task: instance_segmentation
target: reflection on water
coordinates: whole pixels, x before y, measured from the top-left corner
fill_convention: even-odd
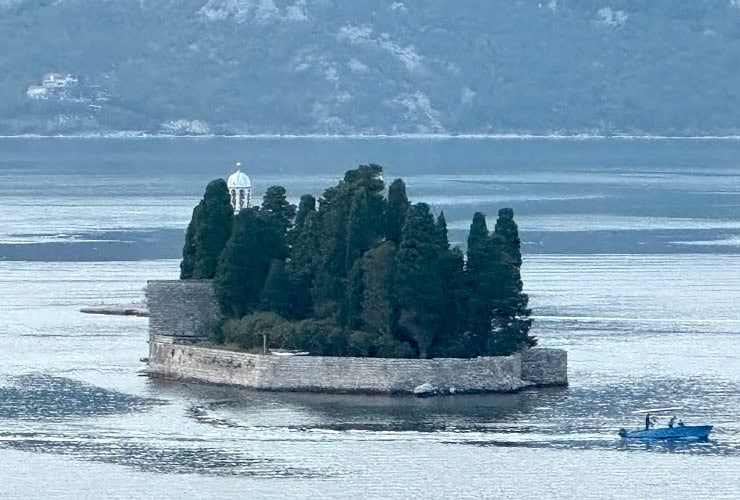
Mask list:
[[[40,374],[28,374],[11,378],[12,385],[0,387],[0,418],[31,420],[53,420],[99,416],[145,410],[149,406],[159,402],[152,399],[133,396],[83,383],[72,379]]]
[[[348,474],[346,467],[326,456],[321,462],[303,462],[285,451],[298,447],[353,443],[382,449],[384,443],[419,443],[487,448],[614,451],[682,454],[693,456],[740,457],[740,428],[732,421],[740,392],[738,384],[708,384],[704,381],[672,379],[613,386],[533,389],[518,394],[453,396],[429,398],[379,396],[266,393],[202,385],[152,381],[157,399],[132,396],[67,379],[34,374],[13,378],[14,385],[0,389],[1,417],[8,423],[0,434],[0,448],[58,455],[131,467],[145,472],[250,477],[338,478]],[[615,431],[620,427],[633,427],[642,421],[631,414],[637,400],[650,406],[681,399],[690,411],[685,416],[686,423],[715,422],[716,428],[708,442],[640,442],[620,440]],[[133,412],[140,415],[139,424],[165,416],[169,419],[168,434],[159,433],[156,425],[109,426],[100,418]],[[40,426],[35,421],[52,424]]]
[[[244,452],[201,446],[161,448],[127,439],[113,441],[95,436],[82,436],[82,439],[59,437],[52,439],[44,435],[4,435],[0,432],[0,448],[8,448],[21,451],[60,455],[77,460],[89,460],[131,467],[146,472],[165,474],[199,474],[220,476],[269,477],[286,477],[297,476],[305,478],[318,478],[322,476],[317,470],[302,469],[294,467],[270,458],[254,458]]]

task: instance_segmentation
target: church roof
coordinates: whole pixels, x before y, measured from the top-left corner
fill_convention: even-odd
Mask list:
[[[233,189],[246,188],[251,188],[251,181],[249,177],[244,173],[239,170],[237,170],[228,178],[227,183],[229,190]]]

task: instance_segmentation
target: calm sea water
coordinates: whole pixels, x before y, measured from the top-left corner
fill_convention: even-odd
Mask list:
[[[343,498],[353,494],[371,498],[738,498],[740,494],[740,162],[740,141],[596,140],[141,139],[0,139],[0,497],[5,498],[261,498]],[[318,194],[356,164],[374,162],[386,166],[387,178],[405,177],[410,195],[446,213],[454,241],[462,241],[473,212],[513,207],[525,241],[523,274],[536,319],[534,331],[542,345],[568,349],[570,388],[530,390],[519,394],[428,398],[266,393],[150,380],[140,374],[147,351],[147,319],[79,314],[80,306],[141,300],[146,279],[176,277],[184,227],[208,180],[228,174],[234,161],[243,161],[258,195],[270,184],[284,184],[294,198],[305,192]],[[631,411],[638,407],[685,406],[684,421],[716,425],[707,443],[624,444],[615,430],[640,424]]]

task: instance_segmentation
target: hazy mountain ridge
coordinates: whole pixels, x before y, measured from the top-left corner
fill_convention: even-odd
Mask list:
[[[126,131],[179,134],[338,133],[628,133],[670,135],[740,134],[740,67],[740,0],[651,0],[447,1],[233,0],[113,0],[90,2],[83,0],[0,0],[0,44],[7,48],[0,64],[0,134],[69,134]]]

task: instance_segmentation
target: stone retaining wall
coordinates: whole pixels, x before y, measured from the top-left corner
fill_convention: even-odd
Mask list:
[[[215,295],[212,280],[149,280],[147,284],[146,295],[150,318],[149,322],[150,342],[168,342],[195,341],[207,339],[220,320],[220,311]]]
[[[564,351],[533,349],[526,355],[528,370],[536,379],[531,381],[522,374],[523,363],[521,354],[505,357],[485,357],[470,359],[444,358],[430,360],[304,356],[284,356],[249,354],[182,344],[151,342],[148,371],[150,375],[177,380],[191,380],[265,390],[373,393],[413,393],[415,388],[427,383],[439,393],[510,392],[534,385],[563,385],[567,383],[565,356],[555,353]],[[534,368],[538,363],[553,363],[552,366]],[[537,351],[549,351],[541,353],[530,354]]]

